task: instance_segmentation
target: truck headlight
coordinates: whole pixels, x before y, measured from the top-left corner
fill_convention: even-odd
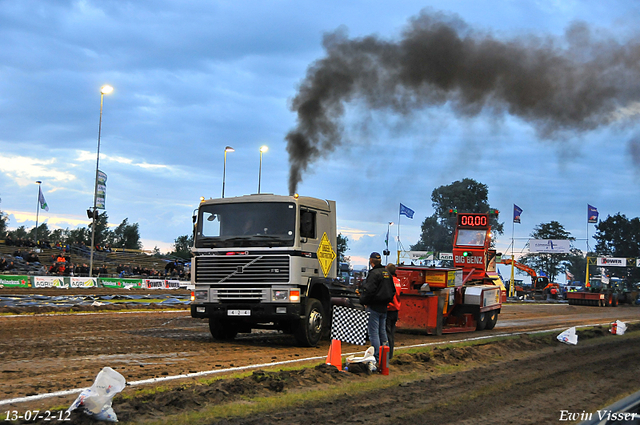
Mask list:
[[[286,290],[273,290],[272,295],[272,300],[275,301],[286,301],[289,297],[289,290],[284,289]]]
[[[195,300],[207,300],[208,295],[208,291],[206,290],[196,290],[198,291],[194,291],[194,296]]]

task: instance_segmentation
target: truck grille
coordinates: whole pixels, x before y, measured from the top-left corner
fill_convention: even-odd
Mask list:
[[[221,288],[219,289],[214,289],[212,292],[212,296],[220,301],[252,300],[267,300],[269,295],[267,289],[235,289]]]
[[[289,283],[290,257],[285,255],[230,255],[228,256],[200,256],[196,258],[196,283],[225,284],[243,284],[255,286],[256,283],[270,284],[275,283]],[[243,291],[234,288],[234,291]]]

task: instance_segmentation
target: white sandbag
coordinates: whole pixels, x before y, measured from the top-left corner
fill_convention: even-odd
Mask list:
[[[616,322],[611,323],[611,326],[610,331],[612,335],[622,335],[626,332],[627,327],[625,323],[620,321],[621,320],[617,320]]]
[[[104,367],[98,374],[93,384],[90,388],[84,389],[67,411],[70,412],[78,408],[82,408],[85,413],[99,420],[114,422],[118,422],[117,417],[111,406],[113,397],[125,388],[126,384],[126,380],[121,374],[109,367]]]
[[[578,337],[576,333],[576,329],[575,327],[571,327],[563,332],[557,336],[557,339],[561,342],[568,344],[575,345],[577,345],[578,339]]]
[[[361,356],[351,355],[346,358],[346,362],[349,363],[353,363],[368,362],[372,361],[375,363],[376,360],[374,356],[375,351],[374,347],[370,346],[364,353],[363,356]]]

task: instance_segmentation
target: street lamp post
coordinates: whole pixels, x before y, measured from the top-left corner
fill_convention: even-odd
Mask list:
[[[40,201],[41,186],[40,186],[42,182],[40,181],[36,181],[36,183],[39,187],[38,191],[37,206],[36,222],[35,231],[34,242],[36,246],[36,249],[38,246],[38,237],[37,239],[38,231],[38,221],[39,217]]]
[[[265,145],[264,145],[260,147],[260,158],[259,175],[258,190],[258,194],[260,194],[261,184],[261,177],[262,159],[262,155],[263,153],[268,151],[268,147]]]
[[[108,85],[103,85],[100,90],[101,95],[100,98],[99,131],[98,136],[97,151],[95,181],[92,214],[92,229],[90,254],[89,277],[92,277],[95,242],[95,234],[96,220],[98,183],[99,171],[99,158],[101,134],[101,125],[103,105],[103,99],[105,94],[109,94],[113,91],[113,87]]]
[[[231,147],[227,145],[224,151],[224,157],[223,176],[222,194],[222,198],[224,198],[225,194],[225,188],[226,168],[226,160],[227,152],[232,152],[236,151]]]

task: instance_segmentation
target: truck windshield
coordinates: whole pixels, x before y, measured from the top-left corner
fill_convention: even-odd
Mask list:
[[[295,233],[296,211],[295,203],[238,203],[203,205],[200,209],[195,244],[196,248],[256,247],[293,246]]]

